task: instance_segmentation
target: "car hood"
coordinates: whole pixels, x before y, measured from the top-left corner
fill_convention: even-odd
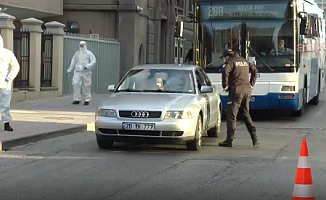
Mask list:
[[[184,108],[190,101],[195,99],[195,94],[178,94],[156,93],[112,93],[108,99],[103,100],[101,108],[127,110],[133,109],[131,110],[166,110],[164,109],[173,110],[183,110]]]

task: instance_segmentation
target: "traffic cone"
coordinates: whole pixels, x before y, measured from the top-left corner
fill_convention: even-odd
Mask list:
[[[309,160],[309,156],[307,144],[305,137],[302,142],[298,163],[296,176],[294,188],[292,198],[292,200],[315,200],[314,194],[313,191],[313,185],[311,169]]]

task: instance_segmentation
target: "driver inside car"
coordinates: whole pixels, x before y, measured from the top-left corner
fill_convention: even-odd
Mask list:
[[[292,49],[288,48],[285,47],[285,41],[286,40],[283,39],[279,40],[277,51],[277,54],[275,54],[276,48],[271,50],[270,55],[274,56],[278,55],[279,56],[294,56],[294,51]]]

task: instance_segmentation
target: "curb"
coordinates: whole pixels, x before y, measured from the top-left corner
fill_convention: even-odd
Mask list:
[[[0,141],[0,152],[3,151],[7,151],[11,148],[14,147],[28,144],[57,137],[73,134],[87,130],[87,125],[79,125],[71,128],[67,128],[59,130],[48,132],[39,133],[37,134],[25,137],[8,140],[2,141]]]

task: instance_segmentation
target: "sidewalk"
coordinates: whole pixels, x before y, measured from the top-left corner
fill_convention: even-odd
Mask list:
[[[4,151],[9,149],[12,147],[31,143],[46,139],[75,133],[87,130],[90,131],[94,131],[94,120],[97,107],[103,99],[108,98],[108,94],[93,94],[91,102],[89,106],[84,106],[83,104],[77,105],[71,105],[72,100],[71,96],[67,96],[42,100],[18,102],[11,105],[11,112],[13,119],[12,126],[14,130],[13,132],[7,132],[3,131],[3,126],[0,127],[0,151]]]

